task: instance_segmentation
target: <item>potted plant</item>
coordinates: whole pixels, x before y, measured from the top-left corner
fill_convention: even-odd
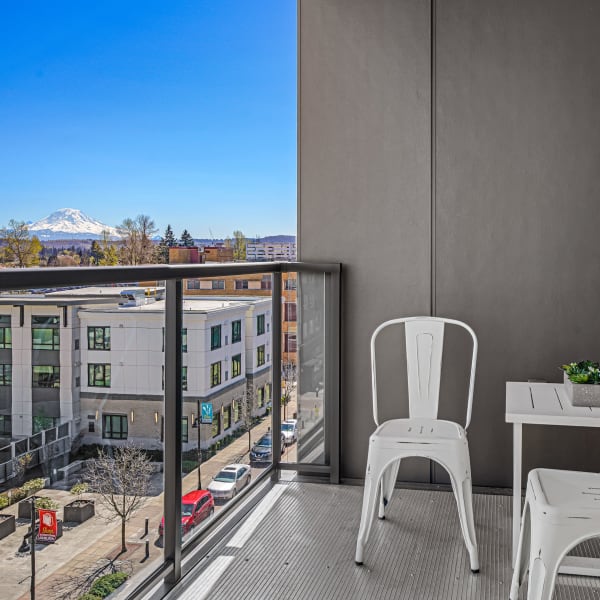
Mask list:
[[[32,498],[35,498],[36,505],[36,509],[41,509],[39,508],[54,510],[59,507],[58,503],[47,497],[32,496],[20,501],[18,505],[18,518],[31,519],[31,512]]]
[[[71,488],[70,493],[76,497],[76,499],[70,503],[64,506],[63,513],[63,520],[66,522],[74,522],[81,523],[95,515],[95,505],[94,500],[83,498],[83,494],[87,492],[89,488],[87,483],[78,482]]]
[[[562,366],[564,373],[564,385],[567,395],[573,406],[600,406],[600,363],[588,360],[577,362],[573,362]]]

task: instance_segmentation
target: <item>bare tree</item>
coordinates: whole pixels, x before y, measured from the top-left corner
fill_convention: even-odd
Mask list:
[[[252,446],[251,441],[251,431],[254,419],[254,410],[256,406],[256,391],[254,387],[247,385],[244,392],[238,400],[240,404],[241,417],[244,427],[248,434],[248,452],[250,452]]]
[[[0,229],[0,239],[3,243],[0,253],[4,261],[9,263],[13,263],[20,268],[29,267],[39,264],[39,254],[42,249],[42,244],[36,236],[31,237],[29,231],[28,225],[23,221],[10,220],[8,226]]]
[[[282,384],[282,395],[281,400],[284,410],[284,420],[287,419],[287,404],[289,403],[291,395],[296,385],[297,373],[296,363],[289,361],[283,363],[282,368],[281,380]]]
[[[153,235],[158,231],[153,220],[148,215],[138,215],[135,219],[127,218],[117,227],[121,240],[121,247],[120,251],[122,264],[130,265],[134,265],[154,263],[157,259],[156,252],[156,248],[152,240]]]
[[[126,552],[125,533],[126,523],[146,499],[153,470],[150,461],[146,455],[140,448],[133,446],[115,447],[111,456],[103,450],[98,452],[98,458],[89,463],[87,477],[89,481],[90,490],[98,494],[98,500],[110,511],[109,520],[121,519],[121,537],[122,547],[121,552]]]

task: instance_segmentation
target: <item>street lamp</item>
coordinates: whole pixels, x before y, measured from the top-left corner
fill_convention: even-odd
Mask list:
[[[197,428],[198,432],[197,439],[197,457],[198,465],[197,469],[198,477],[198,490],[202,489],[201,474],[201,464],[202,460],[201,449],[201,429],[200,406],[200,401],[198,398],[197,403],[197,412],[196,419],[192,414],[192,428]]]

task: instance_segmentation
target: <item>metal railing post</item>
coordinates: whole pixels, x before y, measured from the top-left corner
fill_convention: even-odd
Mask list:
[[[174,584],[181,578],[181,508],[182,486],[181,471],[182,449],[182,358],[181,354],[182,344],[182,325],[183,291],[181,279],[171,279],[166,281],[165,326],[165,360],[164,447],[163,451],[164,469],[164,560],[173,567],[166,578],[167,583]]]

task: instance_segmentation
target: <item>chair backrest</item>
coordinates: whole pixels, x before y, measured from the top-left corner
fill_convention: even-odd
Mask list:
[[[471,336],[473,344],[465,428],[469,426],[471,418],[474,383],[478,345],[476,336],[471,327],[461,321],[436,317],[409,317],[389,320],[376,327],[371,339],[371,357],[373,412],[375,423],[379,426],[377,395],[376,368],[376,355],[375,348],[377,336],[385,328],[400,324],[405,324],[405,335],[407,362],[407,371],[409,399],[409,413],[411,418],[437,418],[438,410],[445,324],[451,324],[464,328]]]

